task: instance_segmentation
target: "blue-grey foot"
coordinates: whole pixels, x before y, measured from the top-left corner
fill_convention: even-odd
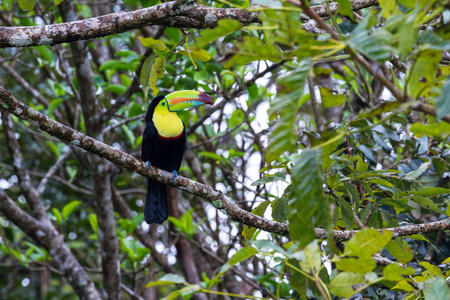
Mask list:
[[[147,163],[147,167],[148,169],[151,165],[151,162],[149,161],[145,162]]]
[[[177,171],[175,170],[173,170],[172,174],[173,172],[173,182],[175,183],[177,179]]]

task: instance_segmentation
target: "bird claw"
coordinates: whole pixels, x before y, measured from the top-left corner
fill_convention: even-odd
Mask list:
[[[177,179],[177,171],[175,170],[173,170],[172,174],[173,172],[173,182],[175,183]]]
[[[147,164],[147,168],[149,168],[151,166],[151,162],[149,161],[147,161],[146,164]]]

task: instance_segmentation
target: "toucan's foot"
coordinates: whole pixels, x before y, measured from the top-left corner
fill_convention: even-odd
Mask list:
[[[173,182],[175,183],[177,179],[177,171],[175,170],[173,170],[172,174],[173,172]]]
[[[147,168],[149,168],[151,166],[151,162],[149,161],[147,161],[146,164],[147,164]]]

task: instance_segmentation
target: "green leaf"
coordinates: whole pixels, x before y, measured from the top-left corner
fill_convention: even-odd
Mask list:
[[[437,116],[438,119],[441,119],[447,115],[450,114],[450,77],[448,77],[442,88],[442,90],[440,94],[437,98],[435,103]],[[445,122],[441,122],[440,124],[432,124],[434,125],[443,126],[447,127],[446,133],[450,132],[450,124]]]
[[[339,13],[350,18],[352,20],[354,19],[353,15],[352,2],[349,0],[337,0],[338,5],[338,9]]]
[[[412,199],[411,200],[421,205],[421,206],[431,210],[435,211],[439,213],[442,213],[441,209],[430,199],[426,197],[418,196],[414,196],[410,198]]]
[[[446,282],[443,278],[439,277],[435,277],[429,279],[424,282],[424,288],[423,292],[424,294],[425,300],[446,300],[450,299],[450,289]]]
[[[443,277],[442,270],[441,272],[440,268],[425,261],[420,262],[418,263],[423,267],[431,274],[435,276],[442,277]]]
[[[392,15],[397,14],[402,14],[402,13],[398,7],[396,1],[388,0],[379,0],[378,2],[382,11],[384,18],[387,19],[391,17]]]
[[[52,208],[52,212],[54,216],[55,216],[57,220],[57,224],[61,225],[63,219],[61,214],[59,210],[56,208]]]
[[[36,3],[36,0],[18,0],[19,5],[22,10],[28,11],[33,10],[34,7]]]
[[[240,109],[236,109],[231,116],[229,120],[229,127],[232,128],[236,126],[241,124],[245,119],[245,115],[243,111]]]
[[[350,38],[346,41],[351,48],[355,49],[364,55],[380,63],[384,61],[389,59],[394,52],[395,54],[395,49],[391,45],[395,40],[393,34],[382,28],[378,28],[372,32],[356,27],[352,33]],[[368,19],[369,17],[364,18]]]
[[[262,178],[259,179],[251,184],[253,186],[263,185],[268,183],[280,180],[286,180],[286,175],[282,172],[278,172],[274,174],[267,174]]]
[[[121,126],[121,127],[123,131],[124,131],[127,136],[129,140],[131,145],[133,145],[133,149],[134,148],[136,140],[136,138],[133,132],[128,126],[124,125]]]
[[[354,222],[354,217],[352,208],[350,204],[346,201],[340,197],[337,198],[337,199],[340,205],[342,218],[350,230],[352,228],[355,221]]]
[[[149,80],[149,85],[153,92],[153,95],[155,95],[159,92],[159,88],[156,87],[157,80],[163,78],[165,70],[164,65],[164,57],[159,57],[159,56],[154,59],[154,60],[153,64],[151,68]]]
[[[95,214],[89,214],[89,222],[93,230],[97,235],[98,233],[98,226],[97,215]]]
[[[414,122],[416,123],[411,124],[410,131],[414,133],[414,135],[420,137],[425,136],[429,136],[440,137],[441,135],[448,136],[450,132],[450,124],[446,122],[435,123],[429,124],[425,124]]]
[[[52,101],[51,101],[48,107],[47,111],[47,115],[50,117],[52,117],[54,112],[57,108],[63,101],[62,99],[56,99]]]
[[[300,268],[308,273],[318,273],[322,263],[321,256],[321,252],[320,252],[318,243],[315,239],[314,241],[307,245],[301,253],[300,258]]]
[[[340,259],[335,262],[338,269],[343,271],[364,274],[370,272],[376,267],[376,262],[371,258],[373,257],[367,256],[369,257],[361,258],[346,258]]]
[[[420,53],[420,56],[416,60],[412,66],[408,68],[407,81],[407,90],[409,95],[410,95],[415,99],[426,94],[431,87],[430,83],[432,83],[436,81],[437,72],[442,55],[442,51],[434,50],[427,50]]]
[[[394,290],[400,290],[404,291],[411,292],[415,290],[413,286],[412,286],[405,280],[401,280],[391,289]]]
[[[215,160],[220,161],[218,162],[223,161],[224,161],[224,160],[223,156],[221,156],[213,152],[203,151],[202,150],[199,154],[202,156]]]
[[[283,197],[279,198],[272,202],[272,218],[277,221],[280,222],[284,223],[287,221],[288,213],[288,199],[287,199]]]
[[[62,210],[62,216],[65,218],[63,219],[67,219],[79,205],[81,202],[76,200],[74,201],[72,201],[64,206]]]
[[[406,178],[413,180],[415,180],[421,176],[424,172],[428,170],[431,165],[431,161],[426,161],[428,162],[423,163],[415,170],[406,174],[405,175]]]
[[[235,46],[237,50],[233,53],[234,55],[227,61],[223,63],[224,68],[229,68],[233,66],[233,64],[244,65],[253,61],[262,60],[268,60],[274,62],[279,62],[282,58],[282,54],[277,50],[273,44],[264,44],[259,38],[255,37],[245,36],[242,41],[237,42]]]
[[[291,238],[300,242],[300,246],[305,246],[315,239],[314,226],[320,225],[324,228],[328,229],[331,224],[329,205],[323,194],[324,175],[322,171],[322,162],[321,149],[305,150],[295,162],[291,177],[292,181],[292,188],[289,193],[290,204],[288,215]]]
[[[332,279],[330,286],[330,291],[334,294],[338,296],[347,298],[351,296],[354,292],[353,285],[360,284],[365,282],[364,275],[351,272],[342,272]]]
[[[259,240],[253,240],[249,242],[256,247],[260,252],[275,252],[280,254],[284,254],[285,252],[285,250],[281,247],[268,240],[264,240],[263,239]]]
[[[437,187],[426,187],[422,188],[416,192],[414,194],[418,196],[432,197],[438,195],[450,194],[450,189]]]
[[[398,50],[399,58],[401,61],[404,60],[405,56],[411,51],[413,46],[416,41],[418,36],[418,32],[415,26],[415,21],[414,16],[408,16],[399,24],[398,33],[399,42],[398,43]],[[395,6],[395,1],[390,1],[393,2]]]
[[[268,206],[271,202],[269,201],[265,201],[261,203],[258,206],[252,210],[252,213],[258,216],[263,216]],[[248,240],[252,238],[256,230],[256,228],[254,227],[250,227],[246,225],[244,225],[244,228],[242,233],[245,239]]]
[[[391,240],[393,233],[384,229],[382,234],[375,229],[371,229],[365,228],[354,235],[346,244],[344,252],[345,255],[355,255],[361,257],[365,257],[370,256],[381,250]]]
[[[144,61],[141,72],[140,81],[144,93],[145,99],[146,100],[147,99],[149,86],[149,81],[151,69],[153,64],[154,56],[150,56]]]
[[[300,36],[304,36],[306,34],[304,30],[298,25],[300,21],[300,16],[298,11],[288,10],[261,10],[259,17],[262,21],[262,28],[264,32],[266,40],[270,43],[278,43],[286,45],[292,45],[298,41]],[[306,40],[302,40],[303,43]]]
[[[181,275],[169,273],[170,274],[167,274],[162,277],[157,281],[147,283],[145,287],[147,288],[155,286],[159,286],[171,284],[181,284],[185,283],[185,280]]]
[[[225,36],[238,30],[244,26],[240,22],[236,20],[229,19],[227,20],[218,20],[218,26],[213,29],[207,29],[200,31],[200,37],[196,38],[195,44],[198,48],[202,48],[209,44],[209,43],[214,42],[220,37]]]
[[[189,48],[189,53],[186,51],[182,50],[178,50],[177,54],[178,53],[184,55],[190,56],[193,60],[199,60],[203,62],[205,62],[209,61],[211,57],[207,51],[203,49],[193,48],[194,49]]]
[[[392,255],[401,263],[405,264],[409,262],[414,258],[413,255],[412,250],[407,243],[402,237],[397,237],[396,239],[389,242],[386,246],[386,248],[389,252]]]
[[[286,111],[283,115],[281,119],[276,122],[275,126],[269,136],[269,143],[266,149],[266,160],[269,164],[278,158],[286,152],[291,153],[295,151],[298,139],[298,127],[295,121],[297,116],[295,111]]]
[[[387,187],[394,187],[394,185],[388,181],[384,179],[380,178],[371,178],[367,181],[370,183],[376,184]]]
[[[123,85],[119,84],[109,84],[104,88],[104,92],[108,92],[109,91],[120,95],[124,93],[127,89],[128,88]]]
[[[160,40],[156,40],[152,38],[149,37],[149,38],[138,37],[144,47],[157,50],[160,51],[169,52],[169,50],[165,44],[165,43]]]
[[[257,253],[257,252],[256,248],[252,247],[246,247],[239,249],[228,261],[226,264],[230,266],[230,267],[235,265],[251,257]]]
[[[338,106],[342,106],[345,102],[345,98],[343,94],[335,94],[332,89],[324,88],[325,87],[320,87],[320,91],[322,103],[323,108],[325,109]]]
[[[160,299],[163,300],[171,300],[180,299],[180,296],[186,297],[197,291],[201,289],[201,286],[197,284],[190,284],[186,286],[169,294],[167,297]]]
[[[414,269],[410,267],[404,268],[399,265],[395,263],[394,263],[385,267],[383,271],[383,276],[387,279],[385,280],[394,281],[400,281],[405,279],[402,276],[414,275],[415,274],[415,270]]]
[[[357,159],[356,170],[361,173],[363,173],[367,171],[368,169],[368,164],[364,162],[364,161],[358,154]]]
[[[111,70],[118,70],[127,71],[131,69],[131,66],[127,63],[117,60],[113,59],[105,61],[101,66],[100,65],[99,71],[104,72],[102,71]]]
[[[269,114],[272,115],[279,115],[280,119],[275,124],[275,126],[269,136],[269,142],[266,151],[266,160],[269,165],[274,160],[279,158],[286,151],[290,153],[294,152],[296,148],[298,140],[298,123],[296,122],[298,109],[302,106],[301,100],[303,93],[303,88],[312,63],[310,59],[301,61],[295,71],[288,73],[277,81],[280,91],[282,90],[275,99],[273,104],[270,109]]]
[[[367,146],[363,145],[359,145],[357,149],[363,153],[365,158],[372,164],[376,164],[376,160],[372,152]]]
[[[57,5],[61,4],[63,1],[66,1],[64,0],[54,0],[54,4]]]

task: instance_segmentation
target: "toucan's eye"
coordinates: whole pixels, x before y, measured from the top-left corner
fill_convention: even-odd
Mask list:
[[[164,101],[160,104],[163,106],[167,105],[166,104],[166,102]]]

